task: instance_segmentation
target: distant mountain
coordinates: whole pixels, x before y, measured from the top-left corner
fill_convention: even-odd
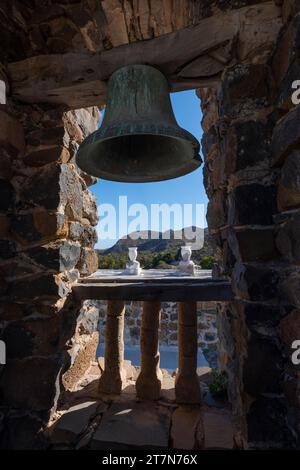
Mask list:
[[[146,231],[134,232],[118,240],[118,242],[110,248],[105,250],[99,250],[102,254],[117,253],[123,253],[128,251],[128,247],[137,246],[140,253],[141,252],[151,252],[153,253],[167,251],[177,251],[180,247],[186,243],[191,243],[194,241],[186,238],[185,239],[184,231],[191,230],[196,231],[196,226],[176,231],[170,230],[170,236],[167,238],[164,237],[168,236],[168,232],[156,232]],[[204,247],[200,250],[203,255],[213,255],[213,250],[207,227],[204,231]],[[197,228],[200,234],[203,229]]]

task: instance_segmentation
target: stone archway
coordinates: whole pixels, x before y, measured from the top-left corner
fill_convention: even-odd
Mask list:
[[[22,1],[6,2],[0,8],[0,23],[7,25],[2,30],[1,76],[8,92],[7,103],[0,106],[1,174],[0,184],[1,200],[1,333],[7,345],[7,364],[1,369],[0,388],[2,403],[0,430],[4,447],[29,447],[43,445],[36,436],[55,408],[61,375],[70,362],[67,351],[76,326],[78,308],[68,296],[79,273],[88,274],[96,269],[94,251],[96,210],[87,187],[94,181],[78,171],[72,159],[78,142],[97,127],[99,115],[95,107],[105,103],[106,81],[112,71],[125,63],[144,62],[157,66],[165,73],[173,90],[200,88],[203,111],[205,178],[209,199],[208,224],[216,242],[220,275],[231,278],[236,300],[220,313],[223,359],[229,378],[229,389],[235,420],[235,439],[237,447],[295,447],[297,443],[297,422],[299,409],[298,372],[290,361],[290,346],[299,331],[293,326],[298,324],[298,225],[299,192],[298,171],[299,135],[299,107],[294,107],[290,99],[292,81],[299,79],[299,5],[293,0],[223,2],[209,1],[199,5],[191,0],[167,2],[160,9],[154,0],[143,9],[127,1],[103,1],[96,8],[79,1],[37,2],[30,0],[24,5]],[[23,442],[24,425],[28,431]]]

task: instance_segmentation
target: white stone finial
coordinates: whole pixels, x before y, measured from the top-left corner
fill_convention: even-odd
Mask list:
[[[129,259],[126,265],[126,268],[125,273],[127,274],[134,275],[138,275],[142,272],[141,271],[140,263],[136,260],[137,256],[137,247],[129,247],[128,250],[128,257]]]
[[[179,269],[181,272],[185,272],[190,274],[194,276],[195,274],[195,265],[193,261],[191,259],[192,251],[190,246],[186,245],[181,247],[181,251],[182,261],[180,261],[179,265]]]

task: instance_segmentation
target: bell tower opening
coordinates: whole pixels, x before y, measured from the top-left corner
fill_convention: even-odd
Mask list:
[[[198,166],[193,172],[177,177],[175,170],[173,178],[162,181],[138,183],[115,181],[100,178],[91,189],[97,199],[99,216],[97,250],[100,270],[109,270],[118,273],[125,271],[129,246],[138,246],[138,259],[142,269],[165,273],[169,271],[175,273],[181,258],[180,250],[182,245],[192,245],[192,259],[200,270],[208,273],[212,269],[214,260],[213,248],[209,240],[208,232],[205,216],[207,208],[207,198],[203,183],[203,170]],[[166,145],[167,158],[162,160],[171,166],[174,152],[178,152],[177,162],[180,162],[180,152],[184,153],[186,142],[174,138],[174,150],[170,144],[170,137],[155,136],[154,147],[152,134],[147,147],[147,137],[137,136],[122,136],[114,140],[106,140],[101,144],[108,156],[107,168],[118,164],[118,160],[126,159],[126,150],[129,144],[142,151],[143,172],[149,165],[149,174],[156,174],[155,180],[162,179],[165,170],[159,166]],[[199,368],[208,367],[217,368],[218,356],[217,348],[218,340],[216,321],[216,303],[197,303],[198,333],[198,345],[197,364]],[[177,368],[178,360],[177,306],[175,302],[163,302],[159,332],[160,356],[160,367],[172,374]],[[199,98],[194,90],[170,94],[170,98],[177,123],[200,141],[202,136],[200,123],[202,116]],[[140,367],[140,338],[142,311],[142,302],[125,302],[125,318],[124,333],[125,349],[124,358],[136,367]],[[99,323],[100,339],[97,356],[103,358],[105,351],[106,301],[86,301],[99,310]],[[184,233],[189,231],[195,236],[196,231],[203,232],[201,240],[186,240]],[[107,112],[103,108],[100,126],[105,118]],[[143,138],[143,146],[138,142]],[[156,212],[157,207],[162,210]]]

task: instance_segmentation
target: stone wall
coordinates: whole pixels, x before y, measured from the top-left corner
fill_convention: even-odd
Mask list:
[[[202,101],[203,119],[203,147],[205,158],[205,185],[210,200],[207,217],[210,233],[214,237],[219,274],[231,279],[236,301],[220,309],[219,326],[221,349],[221,365],[227,372],[229,379],[229,397],[232,404],[235,428],[235,442],[238,447],[272,448],[295,447],[299,442],[299,372],[291,362],[291,344],[294,339],[300,338],[299,321],[299,252],[299,207],[300,202],[299,167],[300,133],[299,129],[300,107],[291,104],[292,82],[299,79],[300,39],[300,2],[284,2],[285,27],[273,52],[267,63],[254,60],[226,69],[219,88],[198,91]]]
[[[87,188],[95,180],[80,172],[73,161],[76,149],[85,136],[97,128],[100,116],[98,109],[94,108],[66,112],[62,109],[37,106],[26,106],[10,100],[0,107],[0,135],[1,147],[0,170],[0,249],[1,253],[0,272],[1,299],[0,308],[0,337],[6,343],[7,363],[2,367],[0,379],[1,413],[0,442],[3,447],[18,448],[42,445],[36,432],[48,421],[63,387],[61,383],[61,374],[72,363],[76,365],[76,356],[88,348],[90,356],[95,354],[99,334],[82,336],[82,325],[76,323],[80,307],[67,298],[80,274],[87,275],[97,268],[97,258],[93,248],[96,238],[95,226],[97,222],[96,206],[94,198]],[[23,432],[26,424],[29,432]],[[76,351],[73,343],[77,343]]]

